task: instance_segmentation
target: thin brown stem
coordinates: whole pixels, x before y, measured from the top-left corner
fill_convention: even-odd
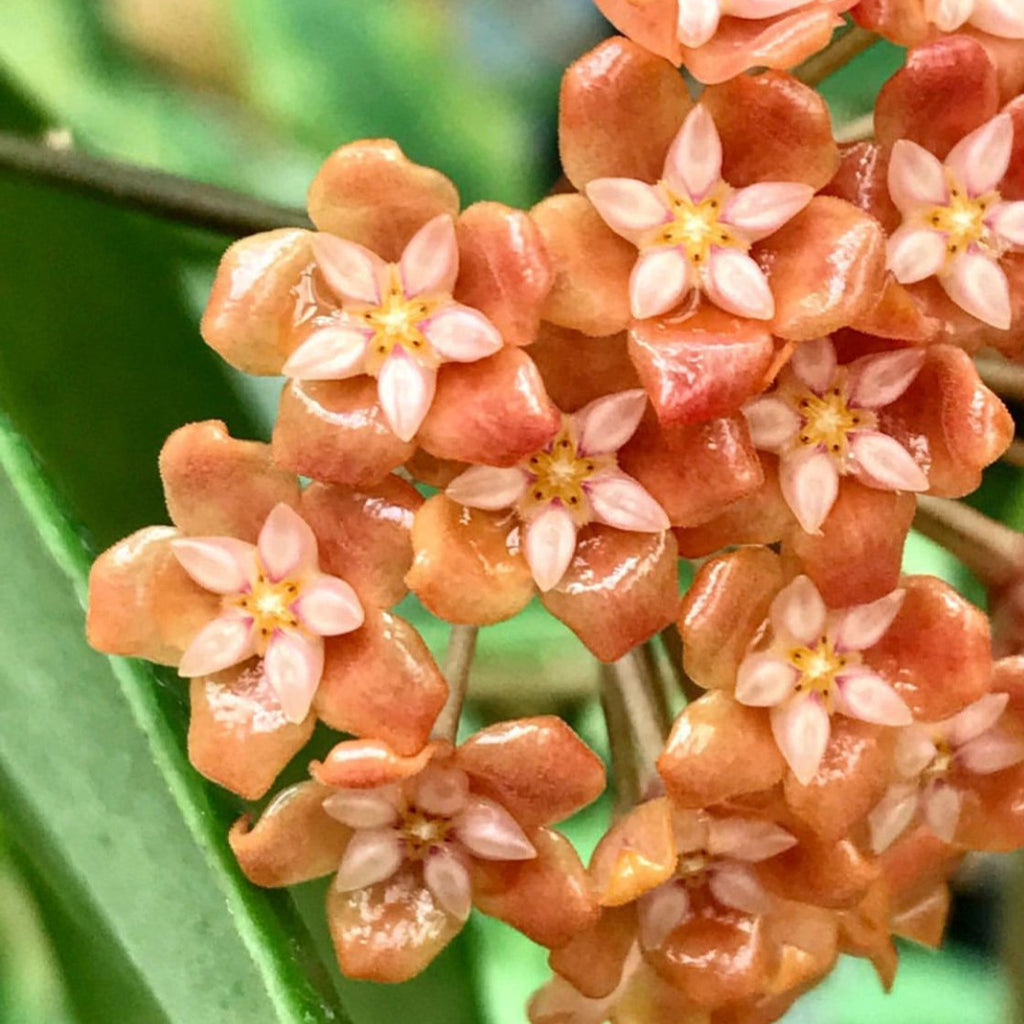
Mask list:
[[[691,703],[703,694],[703,690],[691,679],[685,669],[684,660],[684,649],[681,634],[677,626],[673,624],[665,628],[659,635],[666,652],[675,683],[678,689],[683,695],[687,703]]]
[[[860,54],[872,46],[878,39],[877,35],[865,29],[854,26],[842,33],[824,50],[807,60],[793,72],[798,79],[811,87],[815,87],[840,70]]]
[[[65,148],[58,148],[0,131],[0,172],[56,185],[118,207],[137,210],[158,217],[236,237],[282,227],[312,227],[303,211],[275,205],[232,190],[216,187],[190,179]]]
[[[615,815],[622,814],[637,803],[640,798],[639,781],[637,777],[637,758],[634,746],[632,730],[620,688],[616,684],[610,665],[600,664],[601,703],[608,735],[615,794]]]
[[[444,662],[443,673],[449,687],[448,699],[435,724],[433,734],[435,738],[455,741],[461,716],[462,708],[468,687],[478,633],[478,626],[454,625],[451,629]]]
[[[918,498],[918,508],[914,523],[916,529],[949,551],[974,573],[985,587],[1000,587],[1024,570],[1024,534],[1019,533],[963,503],[948,499],[923,496]]]
[[[1001,460],[1012,466],[1019,468],[1024,468],[1024,441],[1019,439],[1015,439],[1001,457]]]
[[[997,356],[977,356],[975,362],[978,372],[982,380],[988,387],[1002,398],[1017,401],[1024,401],[1024,365],[1015,364]]]

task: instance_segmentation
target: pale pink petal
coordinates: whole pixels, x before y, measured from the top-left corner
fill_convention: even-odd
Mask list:
[[[957,144],[946,159],[946,163],[959,181],[963,182],[972,197],[980,196],[996,188],[1005,176],[1009,166],[1013,147],[1013,120],[1009,114],[1001,113],[972,132]]]
[[[797,8],[806,5],[807,0],[727,0],[724,10],[731,16],[756,20],[765,19]]]
[[[664,178],[671,188],[685,192],[694,202],[700,202],[705,196],[721,179],[722,148],[720,138],[712,116],[704,106],[697,104],[689,114],[670,146],[664,170]]]
[[[804,453],[782,459],[780,465],[780,485],[783,496],[804,531],[810,534],[817,534],[832,508],[838,494],[839,474],[833,459],[826,453],[813,448]]]
[[[387,265],[379,256],[362,246],[339,237],[321,232],[314,235],[312,245],[317,264],[327,283],[339,298],[377,305],[381,299],[379,283],[385,274]]]
[[[322,806],[327,814],[354,829],[376,829],[396,824],[399,818],[398,803],[401,798],[400,790],[396,785],[369,789],[339,789],[323,800]]]
[[[868,815],[872,851],[877,855],[887,849],[907,828],[916,814],[919,803],[918,789],[916,784],[898,784],[891,787],[879,803]]]
[[[714,897],[720,904],[750,914],[764,914],[769,906],[769,899],[755,872],[749,865],[734,861],[716,866],[710,873],[709,886]]]
[[[937,754],[937,748],[927,729],[916,724],[898,731],[894,759],[894,766],[898,775],[905,779],[913,779],[929,766]]]
[[[789,365],[800,382],[817,394],[822,394],[831,387],[836,373],[837,361],[834,346],[830,338],[825,337],[804,342],[796,347]]]
[[[988,217],[987,222],[1002,242],[1015,246],[1024,246],[1024,201],[1000,202],[993,209]]]
[[[299,380],[341,380],[364,373],[366,348],[370,332],[340,325],[331,325],[315,331],[295,350],[282,367],[282,375]]]
[[[906,215],[926,206],[946,205],[949,197],[945,169],[942,163],[932,154],[921,146],[908,140],[901,139],[893,145],[888,174],[889,191],[895,205]]]
[[[786,830],[773,822],[755,819],[733,818],[714,818],[709,825],[708,851],[717,856],[726,856],[739,860],[753,863],[768,859],[796,845],[798,840]]]
[[[783,446],[796,435],[802,420],[790,404],[779,398],[767,395],[746,404],[742,409],[750,430],[752,442],[756,448],[773,451]]]
[[[447,305],[436,314],[418,326],[439,355],[445,360],[453,362],[473,362],[493,354],[501,349],[503,344],[500,332],[483,314],[473,308],[456,303]]]
[[[363,608],[355,591],[348,583],[334,576],[321,575],[302,587],[300,596],[294,607],[304,625],[311,631],[321,636],[334,636],[350,632],[362,626],[365,617]]]
[[[887,245],[887,268],[901,284],[910,284],[919,282],[939,273],[945,264],[947,253],[947,242],[944,235],[932,229],[902,226],[889,238]]]
[[[201,629],[192,640],[184,652],[178,667],[179,675],[186,678],[205,676],[242,662],[254,654],[254,644],[251,617],[230,613],[218,616]]]
[[[527,860],[536,857],[536,850],[518,823],[509,812],[493,801],[480,797],[471,797],[467,805],[453,820],[453,830],[457,839],[475,856],[489,860]]]
[[[971,23],[983,31],[993,35],[1011,39],[1024,39],[1024,7],[1016,0],[975,0]]]
[[[806,206],[814,195],[814,190],[810,185],[788,182],[762,182],[738,190],[730,197],[723,210],[721,221],[738,228],[747,242],[756,242],[770,235],[790,220]]]
[[[881,432],[865,430],[850,434],[850,450],[856,474],[864,484],[888,490],[918,492],[927,490],[929,485],[927,476],[907,450],[893,438]]]
[[[436,848],[431,851],[424,864],[423,875],[426,886],[432,892],[441,908],[459,921],[466,921],[472,908],[472,891],[470,875],[462,861],[449,850],[444,848]]]
[[[616,393],[596,399],[575,413],[573,418],[576,430],[578,451],[587,456],[617,452],[635,432],[647,408],[647,394],[641,387]]]
[[[775,304],[767,279],[758,264],[747,254],[737,249],[712,247],[706,269],[705,289],[711,301],[722,309],[735,315],[760,320],[769,320],[774,316]]]
[[[536,584],[541,591],[548,591],[559,582],[571,562],[576,546],[577,528],[569,512],[561,504],[552,504],[526,526],[523,547],[524,554]]]
[[[415,780],[413,801],[416,806],[429,814],[445,817],[452,817],[465,808],[469,794],[469,779],[465,772],[456,768],[443,768],[436,766],[428,766]]]
[[[1024,742],[1018,737],[1012,736],[998,727],[994,727],[966,743],[957,751],[956,758],[967,770],[976,774],[989,774],[1000,771],[1024,761]]]
[[[876,644],[886,632],[902,606],[906,591],[898,589],[871,603],[849,607],[833,613],[828,630],[837,651],[862,651]]]
[[[410,441],[417,432],[433,400],[436,386],[436,371],[420,364],[397,345],[382,366],[378,380],[378,395],[382,409],[391,428],[401,441]]]
[[[1005,693],[988,693],[939,725],[951,746],[959,747],[980,736],[994,726],[1003,713],[1009,701],[1009,695]]]
[[[449,483],[445,493],[449,499],[465,506],[488,510],[498,510],[512,506],[519,500],[529,483],[529,477],[525,471],[517,467],[504,468],[485,466],[472,466]]]
[[[837,692],[837,709],[846,716],[871,723],[889,726],[909,726],[913,720],[911,711],[894,689],[872,670],[862,666],[855,666],[845,670],[836,676]]]
[[[662,314],[677,306],[694,287],[694,279],[689,261],[679,247],[649,250],[641,253],[632,270],[629,283],[631,314],[638,319],[644,319]]]
[[[649,950],[658,949],[673,930],[690,917],[690,898],[685,888],[673,882],[668,882],[641,896],[638,902],[638,909],[640,929],[640,941],[643,948]]]
[[[335,878],[334,885],[339,892],[346,892],[365,888],[392,877],[403,863],[403,852],[399,833],[389,827],[356,831],[347,845]]]
[[[963,309],[980,320],[998,329],[1007,330],[1012,322],[1012,311],[1009,286],[1006,276],[1000,265],[988,256],[973,252],[967,252],[956,257],[948,271],[939,278],[941,285],[952,300]]]
[[[721,15],[721,0],[680,0],[677,21],[677,37],[682,45],[689,48],[700,48],[713,37],[717,31]]]
[[[589,500],[595,520],[621,530],[649,533],[660,533],[671,526],[668,517],[660,505],[637,481],[625,474],[617,472],[608,472],[587,479],[583,486]]]
[[[623,178],[603,178],[590,181],[585,188],[587,196],[605,222],[616,232],[632,241],[657,226],[671,220],[671,214],[659,192],[654,186],[633,179]]]
[[[829,741],[830,733],[830,718],[819,695],[812,693],[772,709],[770,713],[771,727],[777,744],[798,782],[806,786],[817,772]]]
[[[937,837],[947,843],[952,842],[960,816],[962,798],[958,790],[951,786],[942,782],[933,782],[927,787],[922,795],[922,802],[925,820],[928,826]]]
[[[419,229],[406,246],[400,259],[399,268],[403,288],[407,298],[426,293],[451,293],[458,272],[459,256],[453,220],[449,214],[441,214],[432,219]]]
[[[309,573],[317,568],[317,543],[315,535],[304,519],[287,504],[280,503],[271,510],[261,530],[257,542],[260,558],[271,580],[276,582],[292,575]]]
[[[192,579],[206,590],[222,594],[237,594],[249,587],[256,570],[255,547],[251,544],[229,537],[195,537],[175,539],[171,543],[171,548],[177,560]]]
[[[941,32],[954,32],[964,24],[972,14],[976,0],[925,0],[924,7],[925,18],[937,27]]]
[[[736,680],[735,697],[737,701],[748,706],[769,707],[779,704],[793,694],[795,685],[799,677],[799,671],[789,662],[768,654],[759,653],[748,655],[740,664]]]
[[[809,644],[821,636],[826,623],[826,606],[813,582],[807,576],[801,575],[792,580],[774,599],[770,608],[770,619],[777,636],[792,639],[803,644]]]
[[[271,687],[277,695],[286,718],[292,722],[302,722],[306,717],[323,673],[324,655],[323,641],[318,638],[311,639],[291,630],[276,630],[269,643],[264,660],[266,677]]]
[[[909,348],[860,359],[848,366],[848,386],[850,403],[855,406],[871,409],[877,409],[892,403],[904,393],[916,377],[926,357],[925,350],[916,348]]]

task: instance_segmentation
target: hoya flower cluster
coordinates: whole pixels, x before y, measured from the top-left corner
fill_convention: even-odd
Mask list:
[[[561,85],[559,140],[566,185],[525,212],[487,201],[462,209],[453,183],[386,140],[351,142],[329,156],[308,192],[313,229],[275,230],[238,241],[224,256],[201,327],[206,342],[241,371],[286,377],[270,444],[234,439],[218,421],[185,425],[169,437],[159,460],[172,527],[146,527],[102,554],[92,569],[88,629],[94,647],[175,666],[190,685],[189,755],[198,771],[247,800],[262,799],[320,722],[343,736],[308,775],[231,829],[230,846],[253,883],[276,887],[330,874],[325,913],[344,974],[395,983],[422,971],[478,908],[549,948],[553,975],[528,1008],[534,1024],[769,1022],[830,971],[841,951],[870,958],[887,986],[896,971],[895,935],[937,945],[949,905],[947,880],[966,852],[1024,846],[1024,645],[994,661],[988,618],[938,578],[900,575],[903,549],[919,496],[964,497],[1011,442],[1014,424],[971,358],[983,346],[1024,357],[1024,17],[1002,0],[597,0],[620,32],[572,64]],[[483,627],[515,616],[536,596],[626,688],[607,704],[610,733],[639,732],[643,683],[621,671],[661,631],[679,640],[691,699],[661,741],[614,760],[621,806],[587,868],[554,825],[604,791],[605,766],[558,717],[495,722],[456,745],[463,681],[444,678],[417,631],[392,610],[410,590],[432,614],[458,627]],[[878,97],[872,138],[840,146],[824,99],[790,70],[825,47],[845,16],[912,49]],[[681,597],[680,559],[700,566]]]

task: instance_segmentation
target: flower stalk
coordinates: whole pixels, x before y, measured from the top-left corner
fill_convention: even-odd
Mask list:
[[[805,84],[814,87],[836,73],[879,40],[876,34],[860,27],[852,27],[841,35],[826,49],[807,60],[795,70],[794,75]]]
[[[454,625],[451,630],[443,668],[443,673],[449,685],[448,699],[436,722],[433,733],[434,737],[455,741],[470,677],[478,633],[477,626]]]

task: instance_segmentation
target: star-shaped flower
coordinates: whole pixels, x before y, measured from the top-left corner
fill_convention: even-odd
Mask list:
[[[380,404],[394,433],[404,442],[416,435],[434,397],[437,367],[443,362],[473,362],[493,354],[502,347],[502,336],[490,321],[477,310],[454,301],[451,294],[458,272],[459,254],[452,217],[444,213],[430,220],[411,238],[397,264],[387,262],[360,244],[325,233],[316,234],[312,244],[318,267],[341,305],[338,314],[316,328],[282,366],[284,375],[301,380],[342,380],[365,373],[377,378]]]
[[[935,276],[951,300],[974,317],[998,329],[1009,329],[1012,319],[1010,285],[999,261],[1006,253],[1024,247],[1024,202],[1004,202],[998,188],[1010,165],[1014,134],[1012,117],[1001,113],[971,133],[955,146],[943,163],[920,145],[903,138],[894,144],[888,177],[890,195],[903,216],[903,224],[889,240],[888,264],[899,283],[912,284]]]
[[[464,472],[447,487],[446,496],[463,506],[493,511],[513,507],[524,525],[522,549],[538,588],[547,592],[561,580],[576,551],[578,530],[591,522],[602,523],[621,530],[645,533],[661,533],[669,528],[669,520],[663,509],[637,481],[618,468],[616,453],[634,434],[644,414],[647,399],[643,389],[634,389],[597,399],[573,415],[563,417],[562,429],[546,447],[513,468],[474,466]]]
[[[913,715],[902,699],[883,678],[863,663],[861,652],[877,644],[900,610],[904,595],[899,589],[872,603],[829,611],[810,578],[800,575],[774,597],[770,611],[772,638],[767,649],[749,654],[738,667],[735,700],[749,706],[771,708],[771,727],[777,744],[798,781],[806,786],[816,774],[830,737],[830,718],[837,712],[854,719],[889,726],[910,725]]]
[[[775,303],[765,275],[748,253],[754,243],[773,234],[807,205],[815,193],[809,185],[793,182],[762,182],[736,190],[722,179],[722,146],[713,118],[701,104],[690,112],[669,149],[660,181],[655,186],[631,178],[599,178],[588,182],[585,192],[601,216],[613,230],[636,245],[641,252],[629,280],[631,311],[638,320],[661,315],[676,307],[695,291],[704,293],[715,306],[739,316],[768,321],[775,315]]]
[[[906,349],[863,357],[848,365],[839,367],[831,339],[802,343],[781,375],[777,389],[743,406],[755,446],[780,455],[780,485],[785,500],[806,532],[817,533],[837,500],[840,477],[852,474],[868,486],[884,490],[927,491],[929,480],[906,448],[879,427],[877,412],[904,394],[926,361],[923,349]]]

